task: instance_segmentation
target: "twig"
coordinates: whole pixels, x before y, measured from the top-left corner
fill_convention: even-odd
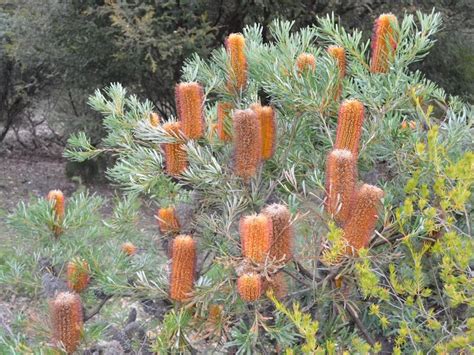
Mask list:
[[[296,275],[290,271],[289,270],[283,269],[282,271],[290,276],[297,281],[310,288],[312,288],[312,285],[307,282]]]
[[[316,279],[314,278],[316,277],[303,266],[299,262],[295,261],[294,262],[294,263],[298,271],[304,276],[312,280]]]
[[[347,308],[345,308],[347,312],[357,327],[362,333],[367,342],[372,346],[376,345],[374,340],[365,327],[361,321],[357,313],[348,305]]]
[[[90,313],[85,315],[84,318],[84,322],[86,322],[94,316],[99,313],[101,309],[105,304],[105,303],[114,296],[110,295],[107,295],[97,306],[97,307],[90,312]]]

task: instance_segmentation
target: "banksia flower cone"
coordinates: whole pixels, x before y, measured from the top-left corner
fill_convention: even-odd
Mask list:
[[[63,193],[59,190],[51,190],[47,196],[47,201],[53,201],[54,216],[54,220],[53,233],[57,237],[63,232],[61,226],[64,218],[65,212],[65,199]]]
[[[397,47],[397,37],[396,28],[398,24],[397,18],[392,13],[380,15],[375,22],[371,42],[371,52],[370,71],[373,73],[384,73],[388,72],[390,65],[390,61],[393,57]]]
[[[163,143],[163,147],[165,158],[165,169],[167,174],[171,176],[178,176],[186,169],[188,164],[187,159],[187,154],[185,149],[185,145],[181,143]],[[181,125],[179,122],[168,122],[163,125],[163,128],[170,136],[175,137],[179,134]]]
[[[89,273],[89,267],[88,263],[84,260],[73,260],[67,264],[67,283],[69,288],[74,291],[78,293],[82,292],[88,285],[90,280]]]
[[[232,119],[230,115],[233,105],[228,102],[219,102],[217,105],[217,119],[218,117],[217,126],[217,133],[220,140],[225,141],[230,141],[232,138],[230,132],[232,124]]]
[[[342,79],[345,75],[346,71],[346,57],[344,48],[339,46],[329,46],[327,49],[328,54],[333,57],[336,61],[339,69],[340,76]]]
[[[177,85],[176,84],[175,95],[178,117],[181,124],[181,129],[185,137],[189,139],[197,139],[202,137],[204,133],[204,118],[203,113],[204,97],[203,88],[199,83],[193,82],[181,83]]]
[[[159,227],[161,233],[179,233],[180,229],[179,223],[176,217],[175,208],[173,207],[169,207],[165,208],[160,208],[158,211],[157,216]]]
[[[326,208],[327,212],[333,215],[336,221],[341,224],[344,224],[347,220],[351,212],[351,208],[356,180],[356,166],[353,154],[348,149],[335,149],[329,153],[327,158],[326,175],[326,189],[327,193]]]
[[[336,140],[334,146],[335,149],[346,149],[350,150],[354,157],[354,160],[357,161],[359,144],[364,116],[364,106],[359,100],[344,100],[340,106],[336,134]]]
[[[137,250],[136,246],[133,244],[129,242],[126,242],[122,244],[121,248],[122,252],[123,252],[129,256],[135,255]]]
[[[255,104],[250,107],[257,115],[257,119],[259,120],[261,129],[261,137],[262,141],[261,148],[261,158],[264,160],[268,160],[273,156],[275,148],[276,142],[276,134],[277,134],[275,113],[274,109],[270,106],[262,106],[259,104]]]
[[[273,232],[271,219],[265,215],[261,214],[256,215],[245,216],[241,218],[239,229],[242,247],[242,252],[243,256],[257,263],[263,262],[270,250],[273,238],[272,237]]]
[[[380,201],[383,196],[383,191],[374,185],[364,184],[357,190],[354,203],[353,203],[351,215],[344,227],[344,237],[353,248],[357,250],[368,246],[370,239],[374,232],[378,215],[380,205]]]
[[[297,57],[296,61],[296,65],[298,72],[300,75],[305,72],[309,71],[314,72],[316,68],[316,60],[314,55],[309,53],[302,53]]]
[[[267,290],[272,290],[274,295],[277,299],[281,299],[286,296],[288,292],[288,288],[286,280],[283,272],[280,271],[273,275],[270,281],[268,281],[267,286]]]
[[[229,71],[230,77],[227,86],[229,90],[233,90],[240,91],[244,89],[247,83],[247,60],[245,54],[245,39],[243,35],[239,33],[233,33],[228,36],[225,42],[225,46],[229,57]]]
[[[161,120],[158,114],[154,112],[153,112],[151,113],[150,114],[149,119],[151,126],[156,127],[158,126]]]
[[[255,112],[250,109],[245,110],[238,110],[234,112],[233,119],[234,135],[233,139],[234,145],[234,164],[233,169],[235,174],[246,181],[255,175],[261,162],[261,130],[260,123]]]
[[[293,249],[293,229],[290,223],[291,215],[287,207],[280,204],[273,204],[266,207],[262,210],[262,214],[268,217],[272,223],[272,242],[269,255],[277,260],[287,262],[292,258],[293,254],[292,247]]]
[[[196,252],[196,245],[191,236],[185,235],[178,235],[173,242],[171,252],[171,266],[170,289],[170,298],[176,301],[182,301],[186,300],[193,289],[194,278],[195,276]]]
[[[62,292],[57,295],[55,299],[51,303],[51,319],[52,323],[54,340],[60,345],[62,345],[68,354],[73,353],[78,347],[82,332],[83,324],[82,306],[79,296],[76,294],[68,292]]]
[[[237,288],[240,296],[243,301],[250,302],[255,301],[259,299],[262,293],[262,281],[260,276],[254,273],[247,273],[240,276],[237,281]]]

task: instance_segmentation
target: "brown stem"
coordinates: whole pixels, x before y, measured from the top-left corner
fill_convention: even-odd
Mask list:
[[[105,304],[105,303],[114,296],[111,295],[107,295],[97,306],[96,308],[95,308],[89,313],[84,316],[84,322],[86,322],[94,316],[99,313],[101,309]]]
[[[345,309],[357,327],[361,332],[366,340],[371,346],[375,346],[375,342],[374,340],[365,327],[361,321],[357,313],[348,305],[349,306]]]

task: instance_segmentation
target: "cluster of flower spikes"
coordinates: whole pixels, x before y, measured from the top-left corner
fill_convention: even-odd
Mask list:
[[[291,216],[287,207],[280,204],[273,204],[266,207],[258,214],[243,216],[240,221],[239,231],[240,235],[242,254],[250,263],[260,265],[265,263],[267,258],[276,262],[284,264],[291,260],[293,255],[292,251],[293,243],[293,230],[291,224]],[[265,290],[272,289],[276,296],[280,298],[285,296],[287,287],[285,279],[281,271],[274,273],[268,281],[262,280],[262,276],[245,266],[243,271],[239,276],[237,282],[237,289],[242,300],[249,302],[258,300]]]

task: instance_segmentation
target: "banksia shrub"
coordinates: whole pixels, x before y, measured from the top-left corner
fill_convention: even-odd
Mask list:
[[[219,102],[217,105],[217,130],[218,138],[223,141],[230,141],[232,138],[230,132],[231,127],[232,123],[231,112],[233,105],[228,102]]]
[[[316,69],[316,59],[314,55],[309,53],[301,53],[297,58],[296,60],[296,64],[297,70],[300,75],[305,72],[309,71],[314,72]]]
[[[282,260],[286,262],[292,258],[293,254],[293,240],[294,236],[293,229],[290,223],[291,215],[287,207],[280,204],[273,204],[266,207],[262,210],[262,214],[268,217],[272,223],[272,242],[270,250],[270,256],[280,261]]]
[[[161,120],[159,115],[157,113],[153,112],[151,113],[150,114],[149,119],[151,126],[156,127],[159,125]]]
[[[56,237],[60,235],[63,231],[61,226],[64,218],[65,212],[65,199],[63,193],[59,190],[51,190],[47,196],[47,200],[53,202],[54,216],[54,221],[53,232]]]
[[[235,174],[246,181],[255,175],[261,162],[261,132],[260,123],[255,112],[250,109],[245,110],[238,110],[234,111],[233,120],[234,140],[234,156],[233,169]]]
[[[247,301],[245,302],[250,302],[258,300],[261,296],[262,292],[262,282],[261,278],[258,274],[252,273],[247,273],[240,276],[237,281],[237,286],[238,292],[242,300]]]
[[[335,149],[330,152],[327,158],[326,175],[326,193],[327,191],[326,208],[327,212],[334,216],[334,218],[338,223],[343,224],[346,222],[351,212],[351,207],[357,176],[356,162],[355,162],[353,154],[347,149]]]
[[[281,299],[287,295],[288,293],[288,286],[283,272],[279,271],[271,277],[271,280],[267,282],[267,287],[265,288],[269,291],[271,290],[277,299]]]
[[[254,215],[241,217],[239,229],[243,256],[257,263],[260,263],[264,261],[270,250],[273,238],[272,236],[273,232],[271,219],[263,214]]]
[[[368,246],[370,239],[374,232],[379,211],[380,201],[383,196],[383,191],[379,188],[375,186],[367,184],[363,184],[356,192],[351,214],[344,227],[344,237],[350,245],[357,250]]]
[[[204,133],[204,118],[203,113],[204,97],[203,88],[199,83],[193,82],[189,82],[187,83],[181,83],[176,86],[175,93],[175,97],[178,116],[181,124],[181,129],[185,137],[189,139],[197,139],[202,137]]]
[[[171,176],[179,176],[187,167],[188,163],[187,158],[187,154],[185,149],[185,145],[181,143],[163,143],[163,148],[165,159],[165,169],[167,174]],[[179,134],[181,125],[180,122],[168,122],[163,125],[163,129],[171,136],[175,137]]]
[[[277,129],[275,113],[274,109],[270,106],[262,106],[259,104],[255,104],[250,107],[257,114],[257,118],[260,123],[262,144],[261,145],[261,157],[264,161],[270,159],[273,155],[275,150]]]
[[[245,53],[245,39],[243,35],[239,33],[231,33],[227,38],[225,42],[226,51],[227,51],[229,59],[229,80],[227,84],[228,89],[231,90],[241,91],[246,87],[247,81],[247,61]]]
[[[350,150],[354,157],[354,160],[357,161],[360,137],[361,136],[362,126],[364,118],[364,106],[360,101],[353,99],[343,101],[340,106],[337,125],[336,136],[334,147],[336,149],[346,149]]]
[[[176,217],[176,212],[174,207],[167,207],[158,209],[158,213],[157,213],[156,217],[158,221],[159,227],[161,233],[179,233],[180,229],[179,223]]]
[[[192,237],[188,235],[179,235],[174,240],[172,244],[171,255],[171,265],[170,288],[170,299],[177,301],[182,301],[186,300],[193,289],[193,285],[195,276],[196,258],[196,244]]]
[[[73,260],[67,264],[67,283],[69,288],[74,291],[78,293],[82,292],[88,285],[90,280],[89,271],[89,267],[88,263],[84,260]]]
[[[397,37],[396,28],[398,24],[397,18],[393,14],[390,13],[386,14],[381,14],[375,22],[371,42],[371,52],[370,71],[373,73],[384,73],[388,72],[390,65],[390,61],[394,56],[397,46]]]
[[[122,244],[121,248],[122,252],[123,252],[129,256],[135,255],[137,250],[136,246],[133,244],[129,242],[126,242]]]
[[[62,292],[57,295],[55,299],[51,303],[51,317],[54,341],[59,345],[64,347],[67,353],[73,353],[77,348],[79,344],[83,327],[83,320],[81,300],[77,294],[66,292]]]

